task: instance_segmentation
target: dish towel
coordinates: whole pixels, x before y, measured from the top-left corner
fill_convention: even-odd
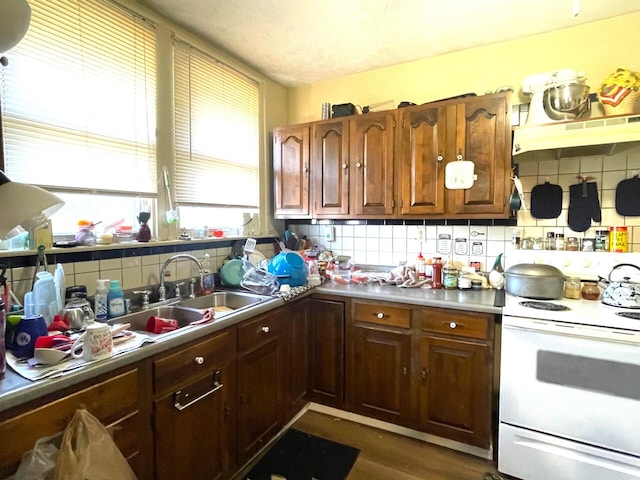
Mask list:
[[[409,288],[413,288],[425,286],[430,286],[432,280],[419,280],[418,274],[413,267],[404,265],[395,268],[388,273],[387,278],[381,278],[379,281],[381,285],[395,285],[399,287]]]
[[[583,232],[590,228],[592,220],[597,222],[601,222],[601,210],[600,206],[597,186],[597,182],[582,182],[582,183],[571,185],[569,191],[570,195],[568,213],[568,226],[573,230],[577,232]]]

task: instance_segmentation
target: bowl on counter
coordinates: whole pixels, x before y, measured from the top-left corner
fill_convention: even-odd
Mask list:
[[[268,272],[275,275],[280,285],[286,284],[292,287],[307,285],[307,269],[303,257],[297,253],[292,251],[286,251],[278,254],[271,259],[268,264]]]

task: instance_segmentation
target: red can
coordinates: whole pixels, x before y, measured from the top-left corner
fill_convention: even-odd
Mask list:
[[[470,264],[470,266],[474,268],[476,272],[479,272],[481,268],[481,262],[479,261],[471,261]]]

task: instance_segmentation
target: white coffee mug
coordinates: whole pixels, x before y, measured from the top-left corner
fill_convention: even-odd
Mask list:
[[[82,358],[87,361],[98,360],[111,357],[113,353],[113,341],[110,326],[105,323],[94,322],[87,325],[85,331],[75,342],[72,348],[72,356],[75,358]]]

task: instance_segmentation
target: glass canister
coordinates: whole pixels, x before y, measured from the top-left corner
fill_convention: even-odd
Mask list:
[[[564,297],[571,299],[581,299],[581,283],[579,278],[575,277],[569,277],[565,280],[564,289]]]
[[[616,252],[620,253],[627,252],[627,229],[626,225],[621,227],[610,227],[609,232],[610,236],[609,243],[611,252]]]
[[[600,290],[596,282],[592,281],[586,281],[582,287],[581,292],[581,297],[586,300],[598,300],[600,297]]]
[[[568,237],[566,244],[566,250],[569,251],[578,251],[579,249],[579,242],[577,237]]]
[[[442,284],[445,289],[454,289],[458,287],[458,271],[452,264],[448,264],[443,267],[442,272]]]

